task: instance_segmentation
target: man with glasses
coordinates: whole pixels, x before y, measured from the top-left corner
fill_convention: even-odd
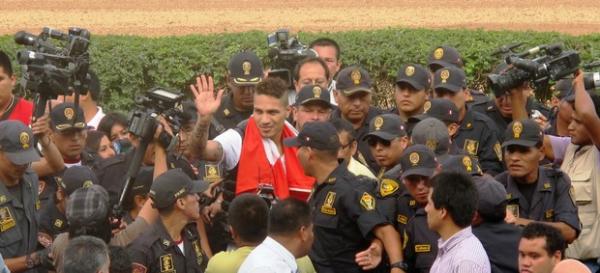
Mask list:
[[[333,124],[337,131],[338,136],[340,140],[340,148],[338,152],[338,161],[342,164],[346,163],[348,171],[357,176],[362,175],[375,180],[376,178],[374,174],[369,170],[369,168],[357,161],[353,156],[357,152],[358,146],[358,141],[354,138],[353,133],[354,130],[351,123],[343,119],[335,119],[330,122]]]
[[[323,88],[323,90],[327,90],[329,83],[330,73],[328,69],[327,64],[321,59],[317,57],[309,57],[300,61],[296,66],[294,73],[294,82],[295,92],[290,92],[288,98],[290,105],[294,105],[296,101],[296,97],[302,88],[308,85],[317,85]]]

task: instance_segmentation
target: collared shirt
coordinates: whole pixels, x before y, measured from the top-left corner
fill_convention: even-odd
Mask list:
[[[88,123],[87,121],[87,126],[90,127],[91,127],[95,130],[97,130],[97,128],[100,122],[105,115],[102,108],[101,107],[97,107],[97,111],[96,113]]]
[[[353,174],[357,176],[362,175],[373,179],[377,179],[375,175],[369,170],[369,168],[362,164],[352,157],[351,156],[347,167],[349,171]]]
[[[491,271],[489,260],[486,252],[481,243],[473,234],[470,226],[458,232],[445,241],[441,239],[438,240],[438,251],[436,259],[431,268],[430,273],[490,273]]]
[[[281,244],[270,237],[268,237],[251,252],[243,263],[237,273],[296,273],[298,268],[295,258],[289,250],[288,250]]]

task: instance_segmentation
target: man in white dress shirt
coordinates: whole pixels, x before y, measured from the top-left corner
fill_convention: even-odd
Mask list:
[[[269,214],[269,225],[267,238],[250,253],[239,269],[238,273],[294,273],[298,272],[298,268],[296,259],[307,255],[313,243],[313,229],[311,211],[309,207],[306,203],[294,198],[289,198],[273,205]]]

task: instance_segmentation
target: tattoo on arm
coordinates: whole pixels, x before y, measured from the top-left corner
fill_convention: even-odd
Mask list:
[[[200,118],[196,124],[193,133],[191,142],[192,146],[192,154],[195,158],[204,159],[205,155],[208,138],[208,133],[210,125],[210,119]]]

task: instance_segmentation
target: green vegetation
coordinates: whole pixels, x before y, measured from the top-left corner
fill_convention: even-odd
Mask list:
[[[201,35],[152,38],[129,36],[93,36],[91,49],[92,67],[99,74],[103,90],[103,105],[108,109],[126,111],[131,108],[135,94],[156,86],[161,86],[185,90],[198,73],[212,73],[221,86],[229,57],[240,50],[252,49],[267,63],[266,33],[254,31],[235,34]],[[401,64],[411,62],[425,64],[428,53],[437,45],[448,44],[458,48],[466,62],[466,70],[471,88],[485,88],[485,76],[499,60],[489,55],[500,46],[516,42],[527,43],[522,48],[543,44],[561,42],[568,48],[578,50],[584,63],[600,58],[600,35],[572,36],[555,33],[468,30],[383,29],[385,30],[340,32],[332,33],[299,33],[299,39],[306,44],[317,37],[326,36],[337,40],[342,47],[342,61],[346,64],[360,63],[369,71],[377,84],[375,102],[384,108],[390,106],[393,80],[397,71]],[[21,46],[14,44],[12,36],[0,36],[0,49],[6,51],[14,57]]]

